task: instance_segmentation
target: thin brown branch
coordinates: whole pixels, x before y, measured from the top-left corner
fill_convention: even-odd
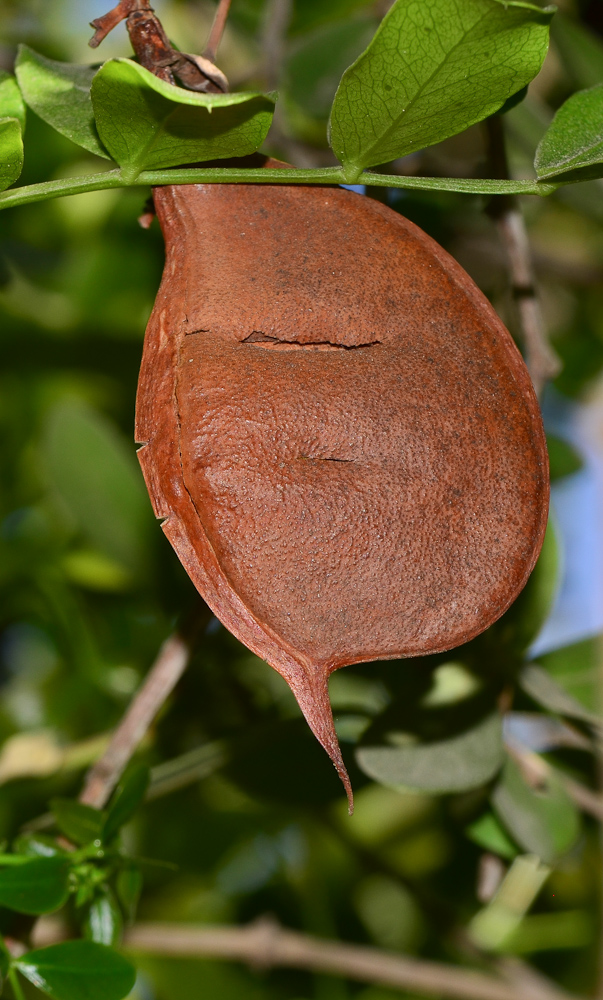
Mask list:
[[[106,803],[129,761],[135,752],[158,712],[169,696],[186,668],[190,657],[190,644],[178,634],[174,634],[165,641],[143,684],[135,695],[104,753],[88,772],[80,799],[82,803],[101,809]]]
[[[499,197],[493,200],[491,212],[496,221],[502,241],[506,250],[512,291],[526,354],[526,361],[536,392],[540,395],[547,381],[560,372],[561,364],[548,339],[537,292],[530,246],[524,219],[518,200],[513,197]],[[486,121],[490,164],[494,177],[508,180],[510,176],[506,152],[502,120],[500,116],[494,115]]]
[[[402,956],[370,947],[321,939],[282,928],[275,920],[265,918],[243,927],[200,926],[156,923],[138,923],[126,933],[124,944],[128,949],[165,955],[192,958],[209,957],[240,961],[258,969],[267,969],[278,966],[302,969],[430,996],[434,995],[455,1000],[515,1000],[522,995],[517,982],[511,984],[480,971]],[[569,996],[552,985],[547,994],[539,979],[539,1000],[570,1000]]]
[[[220,0],[214,19],[207,44],[203,54],[210,62],[215,62],[217,51],[223,35],[227,20],[231,4],[231,0]]]

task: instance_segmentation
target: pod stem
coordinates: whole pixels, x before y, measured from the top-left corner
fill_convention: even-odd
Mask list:
[[[344,763],[335,727],[328,689],[328,671],[314,667],[312,674],[301,667],[294,673],[287,671],[285,677],[311,730],[330,758],[345,789],[348,801],[348,811],[351,816],[354,810],[353,791],[348,772]]]

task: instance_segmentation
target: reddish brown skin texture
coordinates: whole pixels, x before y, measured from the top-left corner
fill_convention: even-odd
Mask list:
[[[520,354],[487,300],[456,262],[421,230],[380,203],[337,187],[217,185],[163,187],[154,193],[167,251],[163,280],[146,334],[137,405],[139,456],[157,518],[200,593],[218,617],[245,644],[279,671],[290,685],[314,733],[330,755],[349,790],[328,701],[328,675],[345,664],[439,652],[467,641],[496,621],[523,588],[540,550],[548,511],[548,463],[539,407]]]

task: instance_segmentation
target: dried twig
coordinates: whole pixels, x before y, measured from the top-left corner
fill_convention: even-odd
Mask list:
[[[207,44],[203,54],[206,59],[215,62],[218,48],[223,35],[231,4],[231,0],[220,0],[214,19]]]
[[[536,391],[539,396],[546,382],[560,372],[561,363],[548,340],[535,284],[534,271],[528,237],[521,209],[516,197],[497,197],[492,202],[491,212],[497,223],[500,234],[507,253],[511,282],[511,289],[515,301],[526,354],[526,362]],[[489,158],[494,177],[498,179],[510,179],[502,121],[500,116],[490,116],[486,123],[489,146]]]
[[[258,969],[282,966],[308,970],[416,993],[460,1000],[515,1000],[522,995],[517,982],[511,984],[480,971],[406,957],[367,946],[324,940],[282,928],[275,920],[265,918],[243,927],[221,927],[152,923],[138,923],[126,933],[124,945],[134,951],[150,951],[156,954],[194,958],[205,956],[240,961]],[[552,986],[547,994],[539,978],[539,1000],[570,1000],[568,995]],[[537,997],[533,989],[529,996]]]
[[[128,762],[133,755],[159,710],[171,693],[186,667],[190,657],[190,643],[175,633],[165,641],[154,664],[129,706],[122,720],[115,731],[105,752],[89,771],[80,798],[81,802],[96,808],[103,808]]]

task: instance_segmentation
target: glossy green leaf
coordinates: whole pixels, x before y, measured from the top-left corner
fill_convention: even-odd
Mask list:
[[[72,841],[77,844],[82,845],[101,839],[105,818],[104,813],[92,807],[78,802],[72,799],[55,798],[50,801],[50,807],[55,817],[59,829]]]
[[[20,176],[23,166],[24,155],[21,123],[17,118],[11,117],[0,118],[0,191],[10,187]]]
[[[104,417],[81,403],[66,401],[50,412],[42,443],[42,456],[50,483],[77,528],[97,548],[129,570],[139,573],[146,565],[147,532],[152,526],[151,511],[141,474],[136,461],[133,445],[126,443],[113,425]]]
[[[135,970],[131,963],[109,947],[89,941],[75,940],[28,952],[15,962],[15,966],[31,983],[55,1000],[122,1000],[132,990],[136,976]]]
[[[333,104],[330,122],[330,143],[352,179],[364,168],[381,164],[438,142],[465,129],[497,111],[507,99],[521,89],[538,73],[547,52],[549,23],[554,9],[542,9],[527,3],[501,2],[494,0],[435,0],[397,0],[383,21],[369,48],[344,74]]]
[[[23,833],[13,842],[13,850],[18,853],[30,857],[52,857],[65,854],[57,844],[55,838],[39,832]]]
[[[16,79],[12,74],[0,69],[0,118],[8,117],[17,119],[20,123],[22,130],[25,130],[26,118],[26,107]]]
[[[537,855],[547,864],[552,864],[572,846],[579,834],[579,817],[576,808],[563,787],[559,778],[553,771],[549,771],[540,788],[536,790],[528,785],[515,761],[508,757],[500,780],[492,794],[492,803],[499,817],[515,839],[524,849]]]
[[[55,857],[37,858],[13,867],[0,869],[0,905],[26,914],[35,915],[51,912],[61,907],[66,901],[69,895],[68,880],[70,865],[69,858],[63,857]]]
[[[589,88],[603,82],[603,43],[598,35],[589,30],[578,21],[560,11],[553,20],[551,32],[553,41],[565,69],[572,79],[577,89]]]
[[[109,806],[107,816],[103,830],[103,839],[108,842],[117,834],[123,825],[129,821],[144,798],[149,785],[150,777],[150,772],[148,767],[144,765],[136,765],[129,770],[117,787]]]
[[[95,898],[89,908],[84,925],[84,932],[87,939],[103,945],[113,946],[119,941],[123,924],[122,916],[116,900],[110,888],[105,886]]]
[[[46,58],[25,45],[20,45],[15,70],[21,91],[26,102],[43,120],[57,131],[88,151],[104,158],[109,158],[98,136],[95,124],[90,94],[91,81],[97,71],[96,67],[65,63]]]
[[[97,126],[102,140],[114,158],[133,180],[143,169],[159,169],[188,163],[246,155],[255,152],[265,140],[272,119],[275,97],[259,93],[203,94],[170,85],[129,59],[115,59],[105,64],[94,78],[91,92]]]
[[[537,148],[535,160],[535,168],[539,179],[586,180],[603,177],[603,83],[588,90],[580,91],[568,99],[560,108]]]
[[[572,718],[576,718],[601,728],[603,724],[603,719],[586,708],[544,669],[536,664],[530,664],[521,671],[520,682],[524,690],[539,704],[550,711]]]
[[[432,742],[419,742],[396,746],[362,746],[356,752],[356,759],[361,769],[370,777],[386,786],[413,789],[434,793],[444,793],[464,791],[478,786],[490,780],[501,767],[504,757],[502,739],[502,723],[498,713],[493,713],[465,731],[445,739]]]

